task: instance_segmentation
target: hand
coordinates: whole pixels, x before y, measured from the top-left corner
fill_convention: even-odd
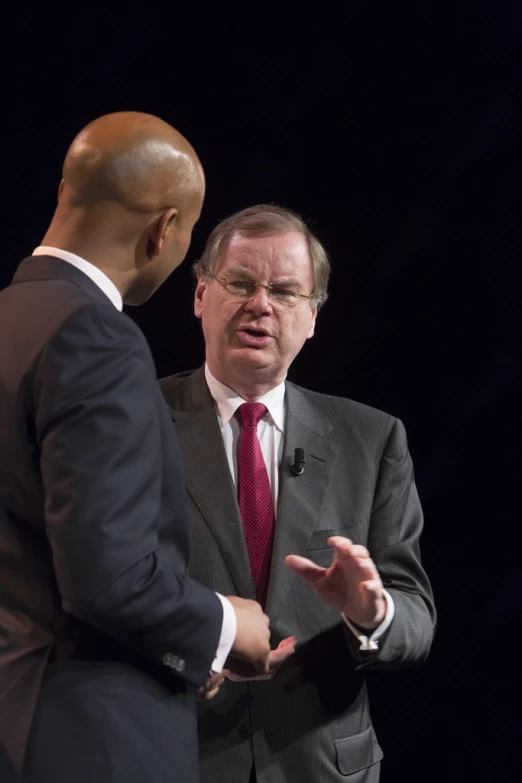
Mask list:
[[[255,601],[234,596],[227,596],[235,611],[237,622],[237,628],[236,635],[226,667],[234,671],[234,660],[249,663],[257,674],[267,674],[269,670],[270,639],[269,619],[264,613],[260,605]]]
[[[212,673],[208,678],[204,685],[197,689],[196,696],[199,701],[210,701],[218,693],[219,689],[225,678],[225,671],[217,673]]]
[[[276,649],[269,652],[269,672],[266,674],[256,674],[253,668],[248,663],[237,661],[235,663],[234,670],[224,670],[226,677],[232,681],[239,682],[250,681],[254,680],[258,681],[271,679],[281,666],[285,660],[295,652],[295,646],[297,642],[297,637],[292,636],[282,640]]]
[[[345,614],[347,618],[362,629],[372,631],[383,622],[386,612],[386,601],[380,576],[365,546],[355,545],[348,539],[337,536],[328,539],[328,543],[333,549],[333,558],[332,565],[325,569],[302,557],[295,555],[290,555],[285,558],[286,565],[303,578],[314,588],[321,599],[329,606]]]

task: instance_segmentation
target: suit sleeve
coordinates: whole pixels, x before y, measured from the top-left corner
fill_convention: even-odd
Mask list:
[[[155,662],[168,665],[188,681],[198,686],[207,678],[218,644],[224,612],[219,599],[212,591],[190,579],[186,573],[184,543],[187,534],[181,527],[159,545],[158,530],[162,499],[163,457],[155,371],[147,344],[131,320],[104,305],[92,305],[75,312],[48,342],[36,367],[34,386],[35,417],[45,498],[46,531],[51,547],[58,586],[65,611],[92,624]],[[172,525],[185,526],[184,496],[172,511]]]
[[[433,638],[436,622],[436,615],[430,583],[421,565],[419,540],[423,526],[423,515],[414,479],[413,466],[407,445],[405,429],[400,421],[394,419],[382,457],[374,500],[369,531],[368,548],[380,574],[384,587],[390,594],[395,605],[395,613],[390,626],[380,639],[378,652],[362,653],[352,635],[347,635],[347,640],[354,658],[362,662],[361,668],[398,668],[422,663],[428,655]]]

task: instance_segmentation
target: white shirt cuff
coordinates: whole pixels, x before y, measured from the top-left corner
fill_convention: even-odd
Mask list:
[[[379,639],[389,627],[393,619],[395,612],[395,605],[391,596],[387,591],[383,589],[383,593],[386,599],[387,607],[385,616],[382,622],[369,636],[362,633],[360,628],[356,626],[341,612],[341,616],[348,627],[360,642],[360,650],[367,651],[374,651],[379,649],[378,643]]]
[[[234,642],[237,630],[237,621],[235,611],[232,605],[228,599],[218,593],[215,593],[222,603],[223,609],[223,615],[222,628],[218,646],[214,660],[211,668],[212,672],[217,673],[221,672]]]

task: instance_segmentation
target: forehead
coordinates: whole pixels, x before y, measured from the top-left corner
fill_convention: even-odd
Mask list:
[[[218,258],[217,268],[221,274],[230,268],[243,269],[257,275],[287,275],[304,280],[312,276],[312,266],[309,249],[306,240],[303,235],[296,231],[289,231],[284,233],[261,236],[253,236],[237,232],[231,237],[225,250]]]

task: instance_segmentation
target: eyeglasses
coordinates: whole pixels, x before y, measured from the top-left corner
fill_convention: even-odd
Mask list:
[[[262,284],[255,282],[251,282],[242,278],[228,277],[218,277],[212,274],[211,277],[215,279],[230,295],[237,299],[245,301],[251,300],[257,293],[259,288],[264,288],[267,292],[267,294],[272,303],[283,308],[289,309],[298,305],[301,299],[313,299],[314,293],[306,295],[299,293],[293,289],[270,284]]]

